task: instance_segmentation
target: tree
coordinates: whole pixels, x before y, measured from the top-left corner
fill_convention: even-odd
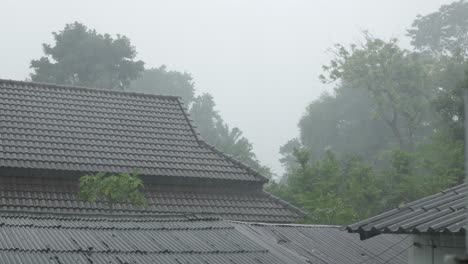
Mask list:
[[[467,86],[462,83],[465,76],[465,71],[468,70],[468,63],[466,59],[468,58],[468,2],[464,0],[460,0],[447,5],[442,5],[437,11],[424,16],[417,16],[407,34],[411,39],[411,43],[418,51],[430,53],[437,60],[436,67],[434,71],[436,84],[439,88],[438,93],[433,102],[434,107],[439,115],[440,127],[450,127],[447,136],[451,136],[458,140],[463,138],[463,122],[464,118],[463,107],[463,96],[462,87]]]
[[[111,213],[112,212],[114,203],[129,202],[137,206],[146,205],[146,200],[144,195],[140,190],[144,188],[143,183],[139,177],[138,179],[138,171],[134,170],[131,174],[123,173],[112,175],[106,175],[105,173],[101,172],[91,175],[87,175],[80,177],[79,190],[79,197],[88,202],[95,202],[98,200],[107,202]]]
[[[464,0],[460,0],[450,4],[441,6],[438,11],[424,16],[418,16],[412,24],[412,26],[408,31],[408,35],[411,39],[411,44],[417,49],[430,52],[439,56],[444,55],[454,57],[468,57],[468,2]]]
[[[298,163],[297,165],[296,159],[294,156],[294,151],[297,149],[303,149],[303,145],[302,144],[298,138],[293,138],[283,145],[280,148],[279,152],[282,156],[283,157],[279,159],[282,165],[286,170],[286,174],[282,176],[282,181],[286,180],[287,174],[291,172],[293,169],[297,168]]]
[[[189,73],[183,73],[176,71],[168,71],[166,66],[164,64],[158,68],[146,69],[139,78],[132,82],[129,89],[132,90],[147,93],[162,95],[171,95],[180,96],[186,105],[188,105],[193,101],[195,92],[193,80]]]
[[[208,142],[214,145],[218,136],[216,127],[219,122],[222,122],[222,119],[218,112],[215,109],[215,103],[212,95],[206,93],[196,97],[190,109],[190,114],[201,136]]]
[[[67,24],[63,30],[59,32],[52,32],[55,42],[54,46],[47,44],[43,44],[44,56],[37,60],[32,60],[30,67],[35,71],[31,75],[32,81],[73,85],[89,87],[95,87],[107,89],[123,89],[129,86],[131,80],[136,79],[144,67],[143,61],[135,61],[136,51],[127,37],[118,35],[114,39],[108,34],[100,34],[80,23],[75,22],[71,24]]]
[[[334,52],[335,58],[323,68],[327,76],[321,74],[322,81],[326,83],[340,80],[341,84],[351,88],[367,90],[374,104],[374,113],[379,118],[390,128],[400,148],[410,149],[414,147],[415,135],[422,129],[428,129],[426,125],[430,124],[427,119],[431,90],[436,89],[430,79],[431,61],[429,57],[402,49],[397,44],[397,40],[393,39],[387,42],[370,36],[369,34],[365,34],[365,43],[359,46],[353,45],[348,49],[338,43]]]
[[[358,159],[354,157],[349,157],[339,161],[332,151],[326,151],[322,157],[314,160],[307,149],[294,149],[293,154],[299,166],[295,167],[288,175],[287,182],[282,184],[273,183],[268,186],[267,190],[282,198],[287,200],[309,213],[306,222],[320,224],[346,224],[371,215],[379,211],[382,205],[378,202],[381,192],[377,178],[370,167],[366,166]]]
[[[333,94],[325,93],[318,99],[309,104],[306,109],[298,124],[300,135],[300,142],[304,146],[315,156],[321,156],[327,149],[331,150],[339,156],[357,155],[366,160],[374,160],[383,149],[396,143],[391,133],[384,122],[380,119],[375,117],[373,112],[374,104],[366,90],[362,89],[354,89],[341,85],[335,89]]]

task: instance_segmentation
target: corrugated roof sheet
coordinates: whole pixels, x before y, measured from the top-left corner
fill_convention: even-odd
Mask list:
[[[266,193],[259,191],[244,191],[227,187],[207,187],[146,184],[145,191],[148,202],[148,208],[139,208],[126,203],[121,203],[114,205],[114,211],[119,214],[164,213],[191,213],[217,215],[226,219],[253,222],[264,222],[287,223],[295,222],[303,217],[303,213]],[[43,212],[92,213],[104,213],[108,211],[107,205],[102,202],[84,202],[77,197],[78,189],[78,182],[66,181],[58,181],[51,179],[19,178],[10,179],[5,177],[0,177],[0,210],[32,211]]]
[[[402,236],[392,235],[377,237],[361,243],[357,235],[344,232],[333,226],[311,226],[251,224],[227,221],[212,217],[203,217],[192,215],[96,215],[17,213],[1,211],[0,216],[0,263],[23,263],[40,264],[45,263],[90,263],[94,264],[125,263],[141,264],[156,263],[190,264],[195,263],[211,264],[226,263],[236,264],[251,263],[265,264],[288,263],[331,263],[335,264],[390,263],[406,263],[406,249],[411,242]]]
[[[265,178],[241,163],[214,149],[199,139],[178,98],[169,96],[158,96],[135,93],[92,89],[6,80],[0,80],[0,135],[2,142],[0,149],[0,167],[81,171],[128,172],[137,167],[143,175],[149,175],[265,182]]]
[[[364,241],[360,241],[358,234],[351,234],[346,232],[335,226],[299,225],[246,224],[244,223],[234,223],[239,230],[253,239],[257,239],[275,247],[282,247],[295,253],[308,261],[308,263],[326,264],[330,263],[337,264],[387,263],[394,264],[407,262],[407,250],[411,245],[411,241],[406,235],[390,235],[380,236]]]
[[[198,263],[211,264],[226,263],[239,264],[248,263],[269,264],[292,263],[307,263],[294,254],[286,252],[280,252],[275,249],[267,248],[261,243],[250,238],[238,230],[229,222],[214,218],[203,218],[191,216],[165,216],[159,215],[145,216],[79,215],[63,215],[9,214],[3,212],[0,216],[0,262],[13,264],[72,263],[90,263],[94,264],[125,263],[141,264],[152,263],[164,263],[185,264]]]
[[[392,210],[359,222],[346,227],[347,231],[360,233],[362,240],[383,233],[410,234],[435,233],[465,233],[466,229],[466,186],[462,184],[431,196],[423,198]]]

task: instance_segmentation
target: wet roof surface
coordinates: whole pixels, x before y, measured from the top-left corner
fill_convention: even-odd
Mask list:
[[[226,263],[240,264],[245,263],[270,264],[289,263],[364,263],[401,263],[406,261],[406,251],[400,251],[408,242],[398,236],[381,236],[362,243],[356,234],[350,234],[335,227],[327,226],[291,226],[256,224],[226,221],[215,217],[204,217],[193,215],[169,215],[155,214],[151,215],[61,214],[18,213],[2,211],[0,215],[0,263],[22,263],[86,263],[90,264],[129,263],[137,264],[158,263],[190,264],[195,263],[211,264]]]
[[[446,190],[442,192],[415,201],[381,214],[348,226],[345,228],[351,232],[360,233],[363,239],[383,233],[414,234],[435,233],[464,233],[466,229],[466,187],[464,184]]]
[[[78,171],[131,172],[135,167],[144,175],[266,182],[266,179],[246,166],[213,148],[200,139],[178,97],[149,95],[137,93],[103,90],[4,80],[0,80],[0,135],[2,139],[2,146],[0,150],[0,167],[28,168]]]

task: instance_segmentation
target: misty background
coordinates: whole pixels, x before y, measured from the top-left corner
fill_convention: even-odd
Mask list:
[[[41,43],[53,43],[52,31],[60,31],[66,23],[78,21],[100,32],[125,35],[130,38],[138,53],[137,58],[145,61],[147,67],[158,67],[164,63],[169,70],[186,71],[192,75],[197,93],[208,92],[213,95],[220,114],[229,125],[239,127],[254,146],[254,151],[260,161],[280,175],[283,170],[279,161],[279,147],[298,134],[297,123],[304,112],[305,107],[325,90],[331,90],[333,86],[325,86],[318,79],[322,65],[330,61],[330,54],[326,52],[333,44],[358,42],[362,40],[361,31],[368,30],[376,37],[387,39],[394,37],[400,38],[403,47],[409,45],[404,37],[406,30],[417,15],[436,11],[442,5],[453,1],[431,0],[421,0],[301,1],[297,0],[279,1],[216,0],[188,1],[20,1],[6,0],[1,3],[0,29],[2,36],[0,55],[0,78],[7,79],[24,80],[32,71],[29,67],[31,59],[38,58],[43,54]]]

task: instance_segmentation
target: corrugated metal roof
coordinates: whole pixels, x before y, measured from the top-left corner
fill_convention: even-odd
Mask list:
[[[167,185],[146,184],[145,193],[149,206],[145,208],[139,208],[126,203],[119,203],[114,205],[114,211],[119,214],[150,213],[191,213],[217,215],[226,219],[253,222],[264,222],[287,223],[295,222],[303,217],[303,213],[266,193],[259,191],[244,191],[226,186],[208,187],[202,187]],[[105,213],[109,210],[107,204],[100,202],[84,202],[77,197],[78,185],[76,181],[59,181],[52,179],[22,178],[22,177],[10,179],[6,177],[0,177],[0,210],[33,211],[41,212],[96,213]]]
[[[361,238],[364,239],[383,233],[409,234],[438,233],[465,233],[466,227],[466,186],[462,184],[431,196],[426,197],[381,214],[345,227],[348,231],[361,234]]]
[[[78,171],[128,172],[137,167],[143,175],[149,175],[263,182],[267,180],[248,167],[211,147],[199,138],[178,98],[169,96],[156,96],[137,93],[103,90],[4,80],[0,80],[0,136],[2,140],[0,151],[0,167]]]
[[[260,240],[275,247],[280,247],[291,251],[305,259],[310,263],[326,264],[330,263],[337,264],[388,263],[394,264],[407,262],[407,251],[412,241],[405,235],[390,235],[380,236],[364,241],[360,241],[358,234],[351,234],[339,229],[341,227],[333,226],[301,225],[287,225],[234,223],[237,229],[251,238]]]
[[[167,216],[160,215],[144,216],[86,215],[65,215],[10,213],[3,212],[0,216],[0,262],[13,264],[70,263],[91,263],[95,264],[124,263],[144,264],[149,263],[164,263],[185,264],[198,263],[211,264],[226,263],[239,264],[248,263],[269,264],[292,263],[308,263],[291,252],[280,252],[276,249],[267,247],[261,243],[251,239],[237,229],[232,223],[215,218],[207,218],[175,215]]]
[[[214,217],[203,217],[192,215],[131,215],[62,214],[16,213],[0,211],[0,263],[23,263],[40,264],[45,263],[91,263],[95,264],[124,263],[144,264],[149,263],[163,263],[186,264],[199,263],[208,264],[229,263],[233,264],[254,263],[262,264],[299,263],[303,264],[310,263],[356,264],[369,263],[406,263],[406,249],[411,241],[397,235],[380,236],[361,243],[357,235],[341,231],[336,226],[282,225],[252,224],[222,220]]]

